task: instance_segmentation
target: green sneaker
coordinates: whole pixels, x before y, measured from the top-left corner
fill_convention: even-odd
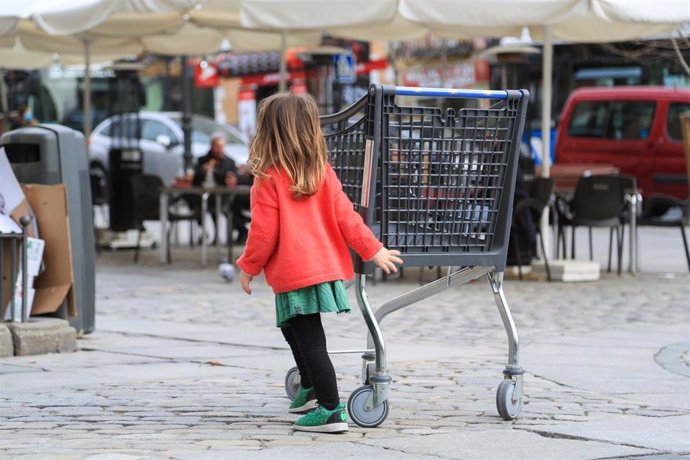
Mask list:
[[[289,408],[289,413],[305,413],[317,407],[317,401],[314,389],[312,388],[305,388],[300,386],[299,390],[294,400],[291,404]]]
[[[295,422],[294,427],[297,430],[302,431],[328,433],[342,433],[348,431],[347,414],[345,408],[345,404],[341,403],[333,410],[329,410],[321,406],[301,417]]]

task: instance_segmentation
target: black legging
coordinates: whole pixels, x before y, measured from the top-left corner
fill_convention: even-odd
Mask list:
[[[319,313],[307,315],[298,315],[288,320],[289,327],[280,328],[290,347],[301,376],[301,385],[306,388],[313,387],[315,391],[318,404],[332,411],[340,402],[335,371],[327,352],[326,339]]]

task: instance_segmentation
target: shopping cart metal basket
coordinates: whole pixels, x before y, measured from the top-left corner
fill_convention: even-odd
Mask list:
[[[497,390],[498,413],[507,421],[516,418],[521,409],[523,390],[523,371],[519,364],[518,334],[503,291],[503,273],[505,268],[519,149],[529,95],[525,90],[496,91],[418,88],[371,85],[367,95],[342,112],[320,117],[333,166],[347,194],[364,220],[375,232],[386,247],[400,250],[405,266],[449,266],[448,275],[386,302],[373,312],[365,288],[366,275],[374,268],[355,257],[355,285],[357,301],[369,330],[367,350],[363,350],[363,386],[353,392],[348,401],[349,416],[360,426],[375,428],[387,418],[391,377],[387,370],[385,345],[379,324],[388,314],[449,288],[485,276],[489,282],[508,337],[508,363],[503,371],[504,377]],[[474,99],[473,104],[481,107],[442,111],[438,107],[398,106],[395,98],[402,95]],[[298,369],[292,368],[286,376],[286,391],[293,399],[299,384]]]

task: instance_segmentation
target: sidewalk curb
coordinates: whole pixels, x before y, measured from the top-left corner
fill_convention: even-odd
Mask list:
[[[76,330],[69,325],[68,321],[56,318],[32,318],[29,322],[23,323],[7,323],[6,326],[10,333],[13,343],[14,355],[19,356],[34,355],[50,353],[62,353],[73,352],[77,350],[76,339]]]
[[[0,324],[0,357],[7,357],[14,356],[14,345],[12,335],[8,327],[4,324]]]

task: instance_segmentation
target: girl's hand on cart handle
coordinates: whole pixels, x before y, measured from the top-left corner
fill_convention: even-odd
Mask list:
[[[399,258],[400,254],[399,250],[389,250],[384,247],[379,250],[371,260],[375,265],[383,270],[387,274],[394,273],[398,271],[396,264],[400,265],[403,264],[403,260]]]
[[[248,274],[244,271],[240,271],[240,281],[242,289],[249,295],[251,295],[252,289],[251,291],[250,284],[253,278],[253,276]]]

